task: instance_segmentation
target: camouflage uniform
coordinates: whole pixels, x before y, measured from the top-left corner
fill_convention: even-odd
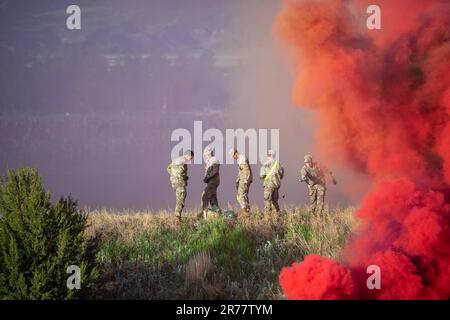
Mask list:
[[[248,196],[250,185],[252,182],[253,177],[251,168],[247,159],[244,155],[239,155],[237,162],[239,170],[238,176],[236,182],[237,196],[237,200],[242,209],[248,211],[250,207],[249,204],[249,200]]]
[[[310,206],[310,210],[314,213],[321,214],[323,209],[326,191],[326,183],[324,171],[317,163],[314,163],[312,167],[305,165],[302,168],[300,174],[300,181],[307,183],[309,190]]]
[[[260,176],[264,181],[264,208],[265,212],[269,212],[273,210],[279,213],[280,209],[278,203],[279,195],[279,191],[284,174],[284,169],[278,161],[274,160],[270,160],[263,164],[260,170]]]
[[[219,175],[220,164],[218,160],[214,156],[210,156],[206,161],[204,182],[207,184],[202,194],[201,202],[202,210],[205,211],[208,207],[208,205],[213,206],[218,206],[217,189],[220,184],[220,173]]]
[[[168,166],[167,170],[170,176],[170,180],[172,188],[176,195],[176,206],[175,211],[178,217],[180,217],[183,209],[185,205],[186,191],[187,182],[188,178],[187,173],[187,164],[184,155],[172,161]]]

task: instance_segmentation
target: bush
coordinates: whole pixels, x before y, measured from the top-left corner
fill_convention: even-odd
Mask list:
[[[31,168],[23,168],[16,171],[8,171],[5,179],[0,180],[0,299],[71,299],[87,295],[97,274],[97,269],[94,264],[95,258],[92,243],[85,242],[84,233],[87,222],[87,217],[84,213],[77,210],[76,203],[70,198],[62,198],[53,206],[50,200],[50,194],[43,189],[42,180],[37,171]],[[80,266],[81,289],[68,289],[67,284],[68,277],[67,268],[72,265]]]

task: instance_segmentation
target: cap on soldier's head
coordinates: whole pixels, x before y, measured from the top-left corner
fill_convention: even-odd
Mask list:
[[[185,156],[189,156],[194,157],[194,154],[192,150],[189,149],[185,151],[184,154]]]
[[[313,159],[311,155],[309,154],[308,154],[304,156],[304,162],[307,163],[312,162]]]
[[[270,149],[267,151],[267,156],[275,157],[275,153],[276,154],[274,150]]]

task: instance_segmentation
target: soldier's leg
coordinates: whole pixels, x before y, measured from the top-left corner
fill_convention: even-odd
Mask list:
[[[316,209],[319,215],[321,215],[323,211],[325,199],[325,196],[326,190],[324,186],[318,186],[317,189],[317,197],[316,204],[317,202],[317,207]]]
[[[209,190],[208,185],[207,185],[202,193],[201,198],[201,207],[202,211],[203,211],[207,210],[209,202]]]
[[[264,210],[266,213],[271,212],[272,208],[272,197],[273,189],[266,187],[264,187],[264,195],[263,193],[264,201]]]
[[[236,199],[241,209],[243,206],[243,201],[244,201],[242,197],[241,188],[241,184],[239,184],[237,190]]]
[[[184,187],[178,187],[175,189],[176,197],[176,206],[175,211],[177,216],[180,218],[181,216],[182,211],[185,205],[186,192],[186,188]]]
[[[278,212],[280,211],[278,200],[279,200],[279,188],[275,188],[272,195],[272,206],[275,211]]]
[[[242,210],[244,207],[244,202],[243,188],[243,184],[241,183],[239,183],[238,186],[236,198],[239,205]]]
[[[203,219],[206,219],[207,217],[207,213],[210,200],[210,196],[211,192],[209,186],[210,185],[207,185],[204,190],[202,194],[202,213]]]
[[[248,183],[244,183],[246,184],[243,184],[242,192],[243,204],[243,209],[248,212],[249,212],[250,208],[249,199],[249,194],[250,184]]]
[[[217,185],[213,185],[207,184],[202,195],[202,210],[205,218],[209,207],[212,206],[218,206],[217,197]]]
[[[218,201],[217,194],[218,185],[214,185],[210,187],[211,192],[209,200],[210,201],[210,205],[213,206],[219,207]]]
[[[315,186],[311,187],[310,187],[309,191],[310,203],[310,210],[313,214],[316,212],[317,202],[316,203],[317,197],[317,190]]]
[[[241,209],[248,209],[249,207],[248,193],[249,189],[249,185],[245,183],[239,183],[238,190],[237,199]]]

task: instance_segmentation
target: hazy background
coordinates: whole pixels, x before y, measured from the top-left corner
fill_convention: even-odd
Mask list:
[[[283,49],[277,46],[272,34],[272,25],[280,5],[279,1],[265,0],[242,1],[172,0],[94,0],[84,1],[18,0],[0,1],[0,166],[2,175],[7,167],[33,166],[39,169],[46,187],[55,198],[62,194],[71,194],[82,206],[142,209],[173,208],[174,196],[169,184],[166,169],[174,143],[170,141],[171,132],[178,127],[193,130],[193,120],[203,120],[203,128],[237,128],[280,128],[280,158],[287,170],[281,191],[287,196],[281,203],[299,204],[307,201],[306,186],[296,181],[305,151],[314,153],[314,117],[310,112],[294,107],[291,102],[292,75]],[[237,172],[235,165],[223,165],[219,201],[223,206],[228,202],[235,204],[234,182]],[[202,183],[203,165],[190,165],[187,206],[199,206]],[[350,199],[343,194],[344,187],[351,178],[348,173],[339,169],[338,178],[342,183],[330,189],[330,203],[346,204]],[[66,30],[66,7],[75,3],[81,7],[82,30],[77,31]],[[250,196],[251,202],[262,204],[262,188],[257,176],[260,167],[253,166],[255,177]]]

